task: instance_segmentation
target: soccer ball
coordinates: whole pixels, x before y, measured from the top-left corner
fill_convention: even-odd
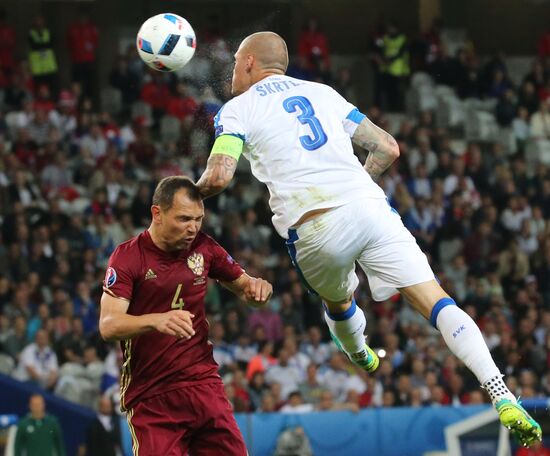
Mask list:
[[[138,52],[142,60],[150,67],[156,70],[168,72],[180,69],[190,61],[194,54],[196,46],[196,37],[193,29],[187,20],[175,14],[169,13],[164,13],[152,17],[146,20],[141,27],[137,35],[136,43]]]

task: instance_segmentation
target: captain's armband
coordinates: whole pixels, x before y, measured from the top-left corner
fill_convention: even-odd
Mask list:
[[[229,134],[221,134],[215,141],[210,154],[220,154],[227,155],[233,158],[238,161],[243,150],[244,144],[244,139],[238,136]]]

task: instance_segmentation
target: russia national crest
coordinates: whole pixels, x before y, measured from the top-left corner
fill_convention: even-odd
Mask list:
[[[203,274],[204,270],[204,259],[202,254],[197,252],[196,251],[193,255],[189,256],[187,260],[187,264],[188,266],[195,275],[199,276]]]
[[[108,288],[115,284],[117,279],[117,275],[116,271],[113,267],[109,267],[106,272],[105,279],[104,278],[105,286]]]

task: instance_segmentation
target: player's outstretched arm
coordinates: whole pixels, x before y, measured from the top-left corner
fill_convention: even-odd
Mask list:
[[[173,310],[163,313],[153,313],[136,316],[127,314],[129,303],[127,300],[116,298],[104,292],[101,299],[101,304],[99,324],[99,330],[102,337],[107,341],[124,340],[155,330],[176,337],[190,339],[194,334],[192,318],[195,316],[189,312],[181,310]]]
[[[239,278],[232,282],[219,281],[223,286],[228,289],[240,299],[250,305],[256,307],[262,307],[268,302],[272,295],[273,291],[272,285],[264,279],[252,277],[245,273],[243,273]]]
[[[211,154],[208,160],[206,169],[197,183],[201,194],[206,198],[222,192],[230,183],[234,175],[237,165],[237,160],[231,156],[219,153]]]
[[[356,129],[352,139],[353,143],[369,151],[364,167],[375,182],[391,164],[398,158],[400,154],[398,145],[395,139],[388,133],[371,122],[368,118],[364,118]]]

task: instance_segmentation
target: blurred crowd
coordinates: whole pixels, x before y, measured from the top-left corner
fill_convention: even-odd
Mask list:
[[[213,21],[191,63],[176,75],[147,71],[132,46],[114,63],[107,86],[97,87],[92,70],[99,35],[91,20],[83,15],[71,29],[73,83],[60,87],[53,45],[47,43],[45,20],[37,18],[30,32],[29,58],[16,59],[11,46],[0,46],[0,371],[85,405],[94,406],[101,392],[118,400],[119,346],[103,342],[97,333],[98,307],[107,260],[116,245],[144,230],[149,224],[151,194],[160,177],[183,173],[197,179],[203,172],[213,138],[213,116],[230,96],[228,80],[233,50]],[[454,87],[460,97],[496,97],[499,122],[517,127],[517,151],[511,156],[499,142],[465,142],[459,133],[437,126],[432,111],[408,115],[393,129],[385,112],[401,101],[387,98],[370,107],[358,106],[376,123],[392,132],[400,144],[401,157],[380,181],[389,199],[428,256],[440,282],[478,324],[511,390],[522,397],[550,396],[550,169],[546,165],[527,166],[523,148],[530,139],[550,135],[548,54],[538,57],[519,88],[509,82],[505,58],[494,59],[480,67],[471,49],[461,49],[456,57],[447,58],[435,30],[424,37],[423,46],[410,46],[393,25],[374,38],[373,65],[377,64],[382,88],[405,89],[409,71],[401,58],[432,74],[436,82]],[[211,282],[206,302],[214,353],[235,411],[299,412],[374,407],[471,404],[488,401],[475,379],[447,350],[439,334],[398,296],[383,302],[372,302],[364,274],[355,299],[367,315],[369,343],[382,356],[380,368],[372,376],[355,369],[329,340],[319,300],[305,291],[272,224],[267,191],[253,179],[244,160],[240,161],[234,185],[218,197],[207,200],[204,230],[214,236],[252,275],[262,276],[274,284],[275,295],[267,309],[249,309]],[[354,77],[346,67],[336,72],[331,65],[328,40],[315,21],[310,21],[301,34],[289,74],[330,83],[353,102]],[[0,35],[10,37],[9,26],[0,16]],[[33,46],[46,51],[33,58]],[[486,70],[492,77],[477,77]],[[362,161],[366,152],[356,151]]]

